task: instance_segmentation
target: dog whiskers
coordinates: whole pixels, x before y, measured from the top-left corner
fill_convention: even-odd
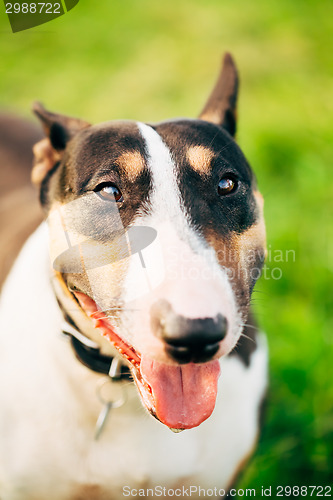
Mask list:
[[[132,308],[125,308],[121,306],[114,306],[116,307],[107,308],[109,309],[104,309],[103,312],[111,311],[114,310],[118,311],[120,310],[126,312],[130,312],[137,311],[140,309]]]
[[[91,315],[92,318],[97,317],[98,317],[99,314],[103,313],[103,314],[121,311],[130,312],[137,311],[137,309],[124,308],[121,306],[115,306],[110,308],[96,311],[93,313]]]
[[[256,344],[256,341],[252,338],[248,336],[243,333],[242,334],[241,332],[240,337],[243,337],[251,341],[255,344]]]
[[[253,325],[251,325],[247,323],[240,323],[239,326],[241,326],[255,329],[256,331],[257,329],[257,327]]]

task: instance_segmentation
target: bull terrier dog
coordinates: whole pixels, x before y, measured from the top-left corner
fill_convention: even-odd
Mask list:
[[[216,497],[226,495],[254,449],[258,437],[260,410],[267,386],[267,350],[265,336],[257,330],[250,312],[250,297],[264,261],[266,251],[263,201],[251,168],[234,139],[236,128],[237,71],[231,55],[226,53],[217,83],[198,119],[176,119],[153,124],[130,121],[109,121],[95,125],[48,111],[40,104],[33,105],[47,135],[34,146],[33,182],[38,187],[45,220],[24,244],[3,288],[0,310],[0,500],[95,500],[142,496],[175,496],[196,499],[212,488]]]

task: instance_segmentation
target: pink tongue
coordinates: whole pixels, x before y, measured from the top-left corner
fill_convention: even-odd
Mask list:
[[[197,364],[191,363],[179,366],[165,364],[157,362],[145,356],[142,356],[141,365],[141,374],[152,390],[155,403],[155,409],[157,418],[163,423],[169,427],[177,429],[185,429],[196,427],[210,416],[214,409],[217,393],[217,385],[220,372],[219,360],[215,360],[204,364]]]

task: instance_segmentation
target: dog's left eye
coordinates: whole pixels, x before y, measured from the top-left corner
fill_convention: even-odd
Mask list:
[[[225,195],[230,194],[236,191],[238,186],[238,181],[232,176],[227,176],[223,177],[219,182],[218,187],[218,194],[221,196]]]
[[[98,196],[104,200],[109,201],[123,202],[123,197],[121,192],[119,188],[114,184],[110,183],[102,183],[96,187],[94,191],[98,194]]]

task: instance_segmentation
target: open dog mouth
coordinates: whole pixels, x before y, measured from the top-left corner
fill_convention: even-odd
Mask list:
[[[92,321],[95,328],[99,329],[102,335],[108,339],[129,364],[143,403],[150,413],[164,424],[173,429],[188,429],[198,426],[211,415],[215,406],[218,380],[220,373],[219,361],[215,360],[201,364],[195,363],[189,363],[180,365],[161,363],[144,354],[140,354],[137,350],[122,339],[115,330],[108,317],[98,307],[94,300],[81,292],[73,292],[84,312]]]

